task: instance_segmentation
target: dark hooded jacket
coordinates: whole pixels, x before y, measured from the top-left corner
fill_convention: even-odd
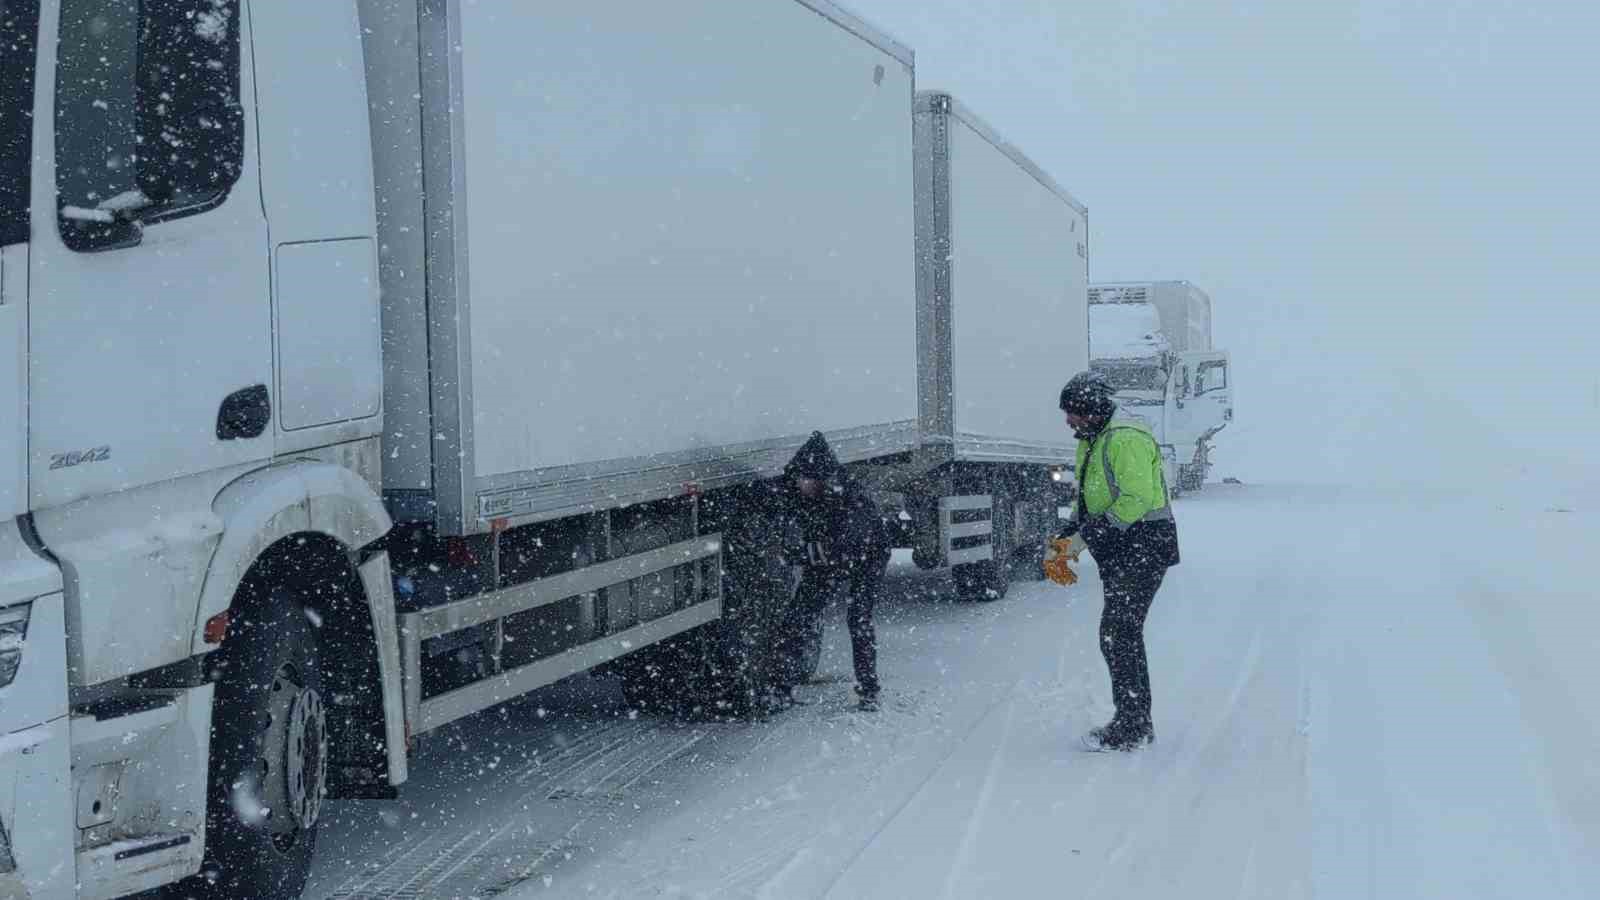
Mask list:
[[[890,533],[876,504],[842,466],[821,432],[814,432],[784,469],[786,487],[797,522],[806,544],[803,561],[804,565],[850,571],[881,564],[891,549]],[[823,482],[823,496],[809,500],[799,495],[794,479],[805,477]]]

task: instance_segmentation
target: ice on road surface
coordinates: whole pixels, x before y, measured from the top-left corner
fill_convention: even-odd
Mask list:
[[[1600,615],[1591,567],[1600,514],[1591,498],[1549,503],[1323,488],[1211,486],[1177,504],[1185,563],[1171,572],[1147,623],[1158,743],[1137,754],[1081,753],[1077,737],[1110,716],[1109,687],[1098,649],[1099,581],[1091,564],[1076,587],[1020,582],[996,604],[957,603],[948,575],[896,564],[878,618],[886,704],[876,715],[853,712],[848,642],[838,610],[833,612],[820,680],[799,692],[809,703],[757,724],[681,723],[628,715],[611,684],[586,677],[468,721],[432,740],[401,800],[334,803],[308,897],[720,897],[1469,898],[1600,897],[1600,709],[1589,692],[1600,683]]]

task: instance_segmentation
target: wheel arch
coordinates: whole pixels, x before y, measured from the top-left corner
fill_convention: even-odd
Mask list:
[[[223,535],[214,553],[204,581],[193,630],[193,647],[196,654],[212,649],[205,641],[205,623],[231,606],[250,573],[261,562],[305,544],[308,552],[325,552],[335,546],[354,573],[358,555],[387,534],[393,524],[380,499],[365,481],[346,468],[325,463],[297,462],[253,472],[227,485],[213,501],[213,512],[223,521]]]
[[[374,770],[384,765],[391,787],[407,779],[405,726],[401,699],[398,640],[388,560],[379,543],[393,524],[379,497],[360,475],[337,465],[307,461],[280,465],[241,477],[220,491],[212,507],[225,526],[205,579],[191,639],[194,654],[203,654],[218,647],[206,640],[207,623],[223,612],[240,613],[281,585],[294,588],[305,603],[324,641],[334,641],[341,650],[334,690],[343,685],[356,698],[352,720],[363,722],[363,711],[378,719],[385,761],[372,760]],[[374,675],[378,694],[369,690]]]

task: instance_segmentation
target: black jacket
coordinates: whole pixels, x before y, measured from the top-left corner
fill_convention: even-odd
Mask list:
[[[1136,523],[1124,531],[1102,521],[1090,520],[1081,530],[1084,540],[1102,572],[1107,574],[1118,575],[1158,571],[1178,565],[1181,559],[1176,524],[1172,519]]]
[[[882,565],[891,548],[890,532],[876,503],[849,475],[837,458],[821,432],[814,432],[785,468],[785,488],[793,514],[805,542],[805,548],[796,548],[802,557],[795,561],[807,566],[849,572]],[[810,500],[799,494],[795,480],[804,477],[823,482],[823,495]]]

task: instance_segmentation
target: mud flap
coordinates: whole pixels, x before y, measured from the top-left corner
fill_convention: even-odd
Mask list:
[[[380,681],[380,691],[383,714],[388,785],[397,786],[408,781],[408,724],[405,720],[398,629],[392,576],[387,553],[378,553],[361,565],[359,571],[371,615]]]

